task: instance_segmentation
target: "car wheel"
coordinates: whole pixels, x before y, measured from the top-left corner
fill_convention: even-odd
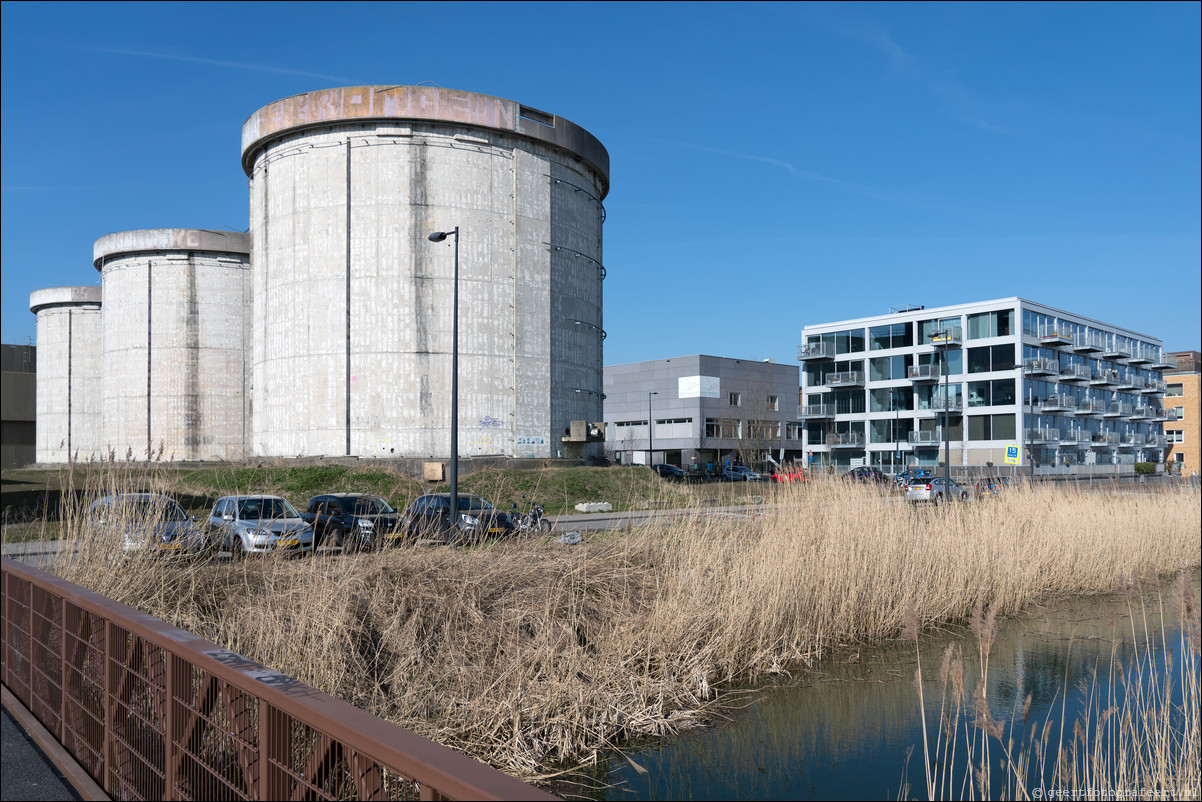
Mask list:
[[[368,550],[368,545],[364,541],[364,536],[357,531],[348,537],[344,534],[340,540],[342,547],[343,554],[350,554]]]
[[[940,506],[944,503],[944,498],[942,493],[937,493],[933,501],[936,506]]]
[[[968,500],[968,493],[966,492],[962,492],[960,498],[961,502],[967,502]]]
[[[326,529],[319,545],[329,547],[346,546],[346,535],[345,531],[341,525],[335,525]]]
[[[231,561],[240,561],[244,559],[246,555],[244,546],[240,536],[234,535],[230,545]]]

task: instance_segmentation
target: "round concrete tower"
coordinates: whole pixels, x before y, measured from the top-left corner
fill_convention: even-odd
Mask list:
[[[102,458],[100,377],[100,355],[102,291],[98,285],[42,289],[30,295],[30,309],[36,316],[37,356],[36,393],[36,462],[41,463],[62,463],[72,460],[85,461]]]
[[[101,342],[103,386],[102,443],[120,458],[163,460],[227,460],[245,457],[248,413],[247,352],[249,329],[249,235],[241,232],[181,229],[159,229],[114,233],[95,241],[93,262],[101,274],[106,302]]]
[[[454,241],[429,242],[431,232],[459,230],[459,448],[462,455],[558,456],[571,420],[601,421],[602,349],[602,204],[609,187],[609,154],[595,137],[567,120],[510,100],[435,87],[363,86],[311,92],[277,101],[252,114],[242,129],[242,165],[251,182],[251,229],[253,233],[253,452],[262,455],[449,456]]]

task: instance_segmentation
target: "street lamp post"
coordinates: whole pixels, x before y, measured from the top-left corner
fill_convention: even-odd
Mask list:
[[[452,348],[450,434],[450,505],[451,523],[453,530],[457,531],[459,527],[458,496],[458,325],[459,269],[459,226],[450,232],[437,231],[430,234],[428,239],[435,243],[445,241],[447,237],[453,235],[455,242],[453,290],[453,325]]]
[[[659,394],[654,391],[648,391],[648,445],[647,464],[649,468],[652,467],[653,459],[653,430],[652,407],[652,396]]]

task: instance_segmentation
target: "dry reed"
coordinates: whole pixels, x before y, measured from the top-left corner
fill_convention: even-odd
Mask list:
[[[139,556],[113,571],[114,555],[97,541],[54,569],[66,578],[125,602],[391,720],[525,778],[549,777],[558,767],[594,764],[603,750],[633,737],[664,736],[709,720],[728,687],[815,662],[842,645],[896,638],[905,627],[967,620],[976,608],[1007,616],[1042,598],[1111,590],[1126,576],[1199,565],[1199,496],[1189,488],[1150,493],[1089,493],[1055,487],[1017,488],[997,499],[936,509],[917,509],[870,487],[819,480],[800,487],[777,487],[764,513],[730,517],[698,512],[674,523],[590,536],[582,546],[563,546],[545,541],[507,542],[466,549],[406,547],[377,554],[298,560],[273,559],[181,565]],[[79,540],[89,538],[79,514],[68,514],[63,527]],[[94,492],[109,492],[128,479],[96,478]]]

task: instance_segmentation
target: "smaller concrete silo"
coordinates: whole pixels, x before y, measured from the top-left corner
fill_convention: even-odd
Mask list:
[[[121,458],[176,460],[226,460],[243,458],[249,421],[247,357],[250,311],[249,286],[249,235],[242,232],[182,229],[158,229],[114,233],[95,241],[94,264],[101,274],[105,301],[102,343],[103,407],[103,443]]]
[[[35,314],[38,353],[36,385],[36,462],[41,463],[64,463],[74,459],[86,461],[101,456],[100,348],[102,321],[102,291],[100,286],[78,286],[42,289],[30,294],[30,310]]]

